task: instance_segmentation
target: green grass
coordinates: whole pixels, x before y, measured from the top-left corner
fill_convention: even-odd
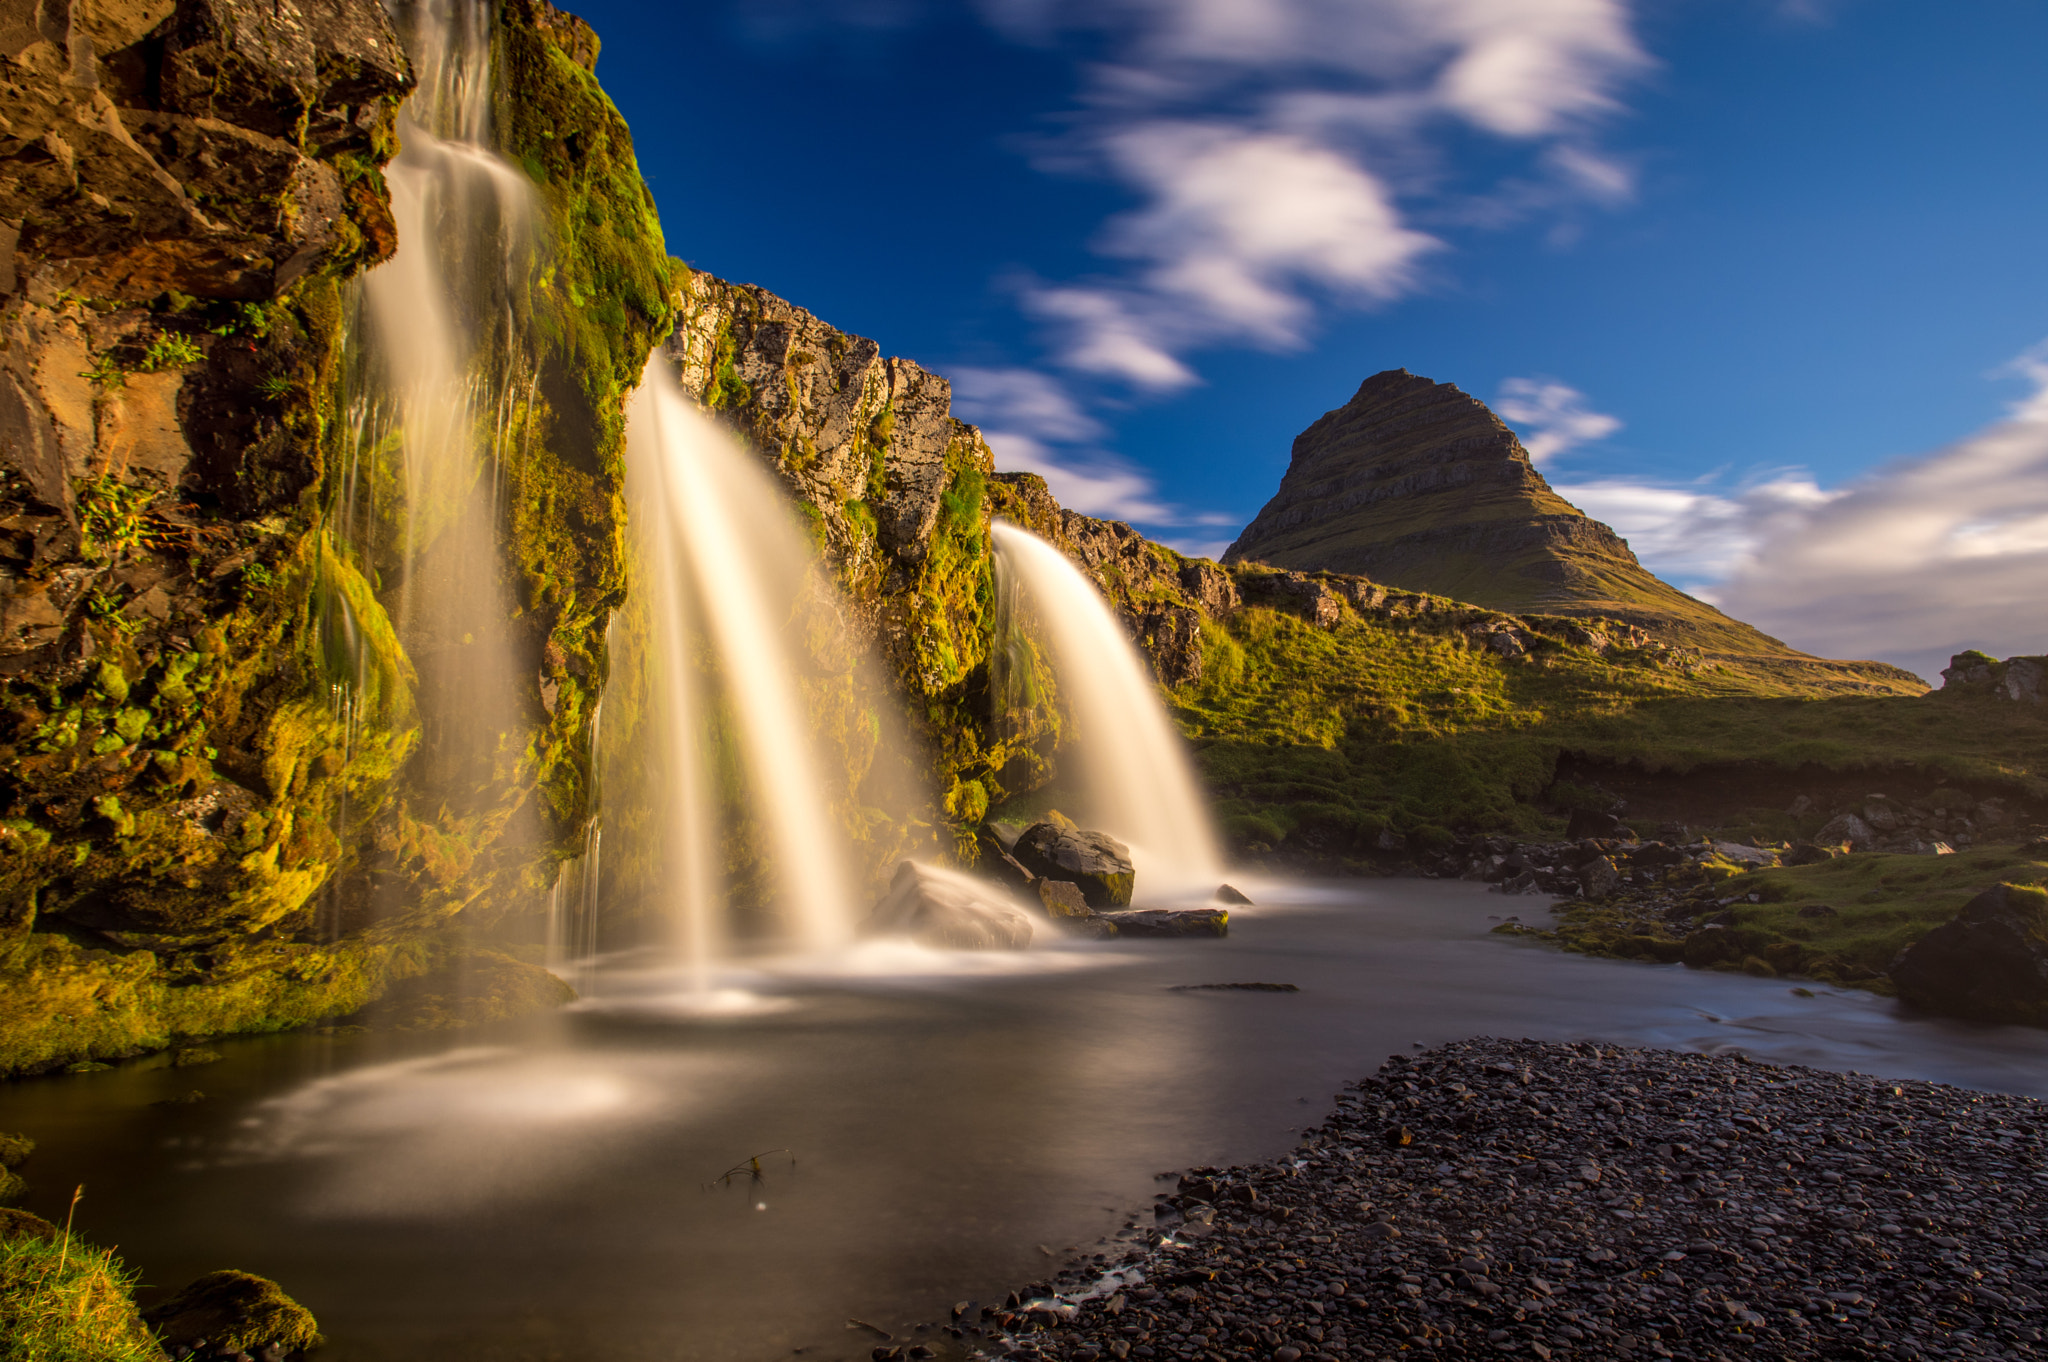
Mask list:
[[[1886,971],[1899,952],[1933,928],[1950,920],[1970,898],[2000,883],[2041,885],[2048,882],[2048,861],[2013,847],[1985,847],[1947,856],[1865,854],[1846,856],[1821,864],[1750,872],[1725,881],[1723,896],[1759,894],[1764,902],[1734,906],[1736,929],[1762,937],[1757,953],[1768,961],[1780,944],[1797,947],[1801,960],[1778,972],[1810,972],[1805,966],[1833,957],[1857,970]],[[1835,914],[1802,916],[1800,909],[1832,908]]]
[[[131,1296],[138,1276],[110,1251],[60,1232],[54,1239],[18,1232],[0,1241],[0,1362],[163,1362],[164,1355],[137,1312]]]
[[[1810,765],[1837,772],[1912,768],[1920,774],[1988,784],[2034,799],[2048,796],[2048,712],[1968,696],[1826,693],[1844,681],[1807,669],[1784,675],[1753,667],[1677,667],[1650,651],[1593,652],[1541,621],[1530,661],[1503,661],[1462,631],[1479,611],[1397,619],[1351,617],[1328,631],[1276,611],[1248,608],[1204,629],[1204,675],[1173,696],[1181,727],[1194,741],[1223,823],[1239,844],[1292,845],[1339,855],[1362,850],[1385,829],[1432,838],[1447,830],[1554,836],[1561,827],[1570,792],[1549,790],[1562,754],[1664,774],[1737,764],[1789,773]]]

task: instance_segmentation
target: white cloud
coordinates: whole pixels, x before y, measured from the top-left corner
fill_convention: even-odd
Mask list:
[[[1617,478],[1557,484],[1554,490],[1588,514],[1618,531],[1650,570],[1691,590],[1712,591],[1707,584],[1733,573],[1755,550],[1765,526],[1779,515],[1801,512],[1825,502],[1834,496],[1797,471],[1783,473],[1731,491],[1716,491],[1706,484],[1682,485]]]
[[[1025,304],[1047,322],[1060,364],[1157,392],[1196,381],[1182,357],[1199,348],[1234,342],[1284,349],[1302,343],[1326,294],[1356,306],[1391,300],[1420,286],[1419,260],[1445,244],[1406,221],[1402,198],[1432,199],[1443,131],[1461,125],[1535,148],[1533,167],[1549,188],[1504,181],[1495,224],[1568,199],[1615,205],[1633,193],[1631,172],[1588,140],[1593,121],[1616,108],[1615,91],[1648,63],[1631,30],[1628,0],[981,0],[988,21],[1021,41],[1052,43],[1070,29],[1100,34],[1109,58],[1088,69],[1087,89],[1065,135],[1040,151],[1041,169],[1094,169],[1138,193],[1140,205],[1108,222],[1096,245],[1105,256],[1134,263],[1129,275],[1029,289]],[[1489,211],[1465,201],[1445,216],[1468,225],[1489,220]]]
[[[2036,389],[2014,406],[2008,418],[1937,452],[1891,464],[1841,488],[1824,490],[1802,474],[1784,473],[1733,492],[1609,479],[1557,490],[1628,538],[1647,566],[1682,583],[1726,611],[1804,650],[1826,656],[1888,660],[1934,680],[1951,655],[1972,647],[2000,656],[2048,652],[2048,614],[2041,607],[2042,584],[2048,581],[2048,342],[2020,356],[2003,371],[2029,378]]]
[[[1532,461],[1539,464],[1574,447],[1604,438],[1623,426],[1618,418],[1593,410],[1582,393],[1553,379],[1506,378],[1494,403],[1495,410],[1514,427]]]
[[[1105,431],[1060,383],[1045,373],[1023,368],[987,368],[964,366],[948,370],[956,411],[969,421],[988,426],[1031,432],[1035,436],[1058,441],[1082,441],[1100,438]]]
[[[1155,483],[1143,473],[1111,465],[1079,466],[1030,435],[987,429],[983,433],[1001,470],[1032,472],[1044,477],[1055,499],[1065,508],[1082,514],[1135,522],[1172,524],[1181,521],[1180,513],[1158,500]]]

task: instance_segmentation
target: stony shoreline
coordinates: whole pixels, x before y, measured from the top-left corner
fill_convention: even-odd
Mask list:
[[[1390,1061],[1338,1098],[1336,1110],[1283,1159],[1224,1170],[1192,1169],[1160,1203],[1151,1247],[1074,1265],[931,1338],[945,1354],[1069,1359],[1161,1359],[1594,1358],[2030,1358],[2048,1353],[2048,1169],[2041,1102],[1923,1082],[1892,1082],[1718,1055],[1478,1038]],[[919,1347],[874,1349],[876,1357],[933,1355]]]

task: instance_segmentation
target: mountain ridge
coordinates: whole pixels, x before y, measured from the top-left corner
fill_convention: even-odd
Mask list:
[[[1623,537],[1571,504],[1547,483],[1512,430],[1480,400],[1451,385],[1393,368],[1366,378],[1348,403],[1323,415],[1298,436],[1279,489],[1225,553],[1224,562],[1260,562],[1297,571],[1334,570],[1505,611],[1613,618],[1641,627],[1664,641],[1716,656],[1779,659],[1795,665],[1823,661],[1789,646],[1662,581],[1642,566]]]

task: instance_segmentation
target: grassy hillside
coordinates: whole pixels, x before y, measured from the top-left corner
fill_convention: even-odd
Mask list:
[[[1504,658],[1468,622],[1484,612],[1387,619],[1350,613],[1328,630],[1289,614],[1250,606],[1204,626],[1201,678],[1172,693],[1180,723],[1194,741],[1228,832],[1240,846],[1339,857],[1373,855],[1383,833],[1399,834],[1423,850],[1466,830],[1554,836],[1573,805],[1599,805],[1612,793],[1559,778],[1560,766],[1608,768],[1642,777],[1743,773],[1715,804],[1784,837],[1803,830],[1785,809],[1800,782],[1879,771],[1909,787],[1960,781],[1981,797],[1997,792],[2030,803],[2048,797],[2048,709],[1976,696],[1828,693],[1848,679],[1689,661],[1664,649],[1594,649],[1574,642],[1572,621],[1525,620],[1526,657]]]

